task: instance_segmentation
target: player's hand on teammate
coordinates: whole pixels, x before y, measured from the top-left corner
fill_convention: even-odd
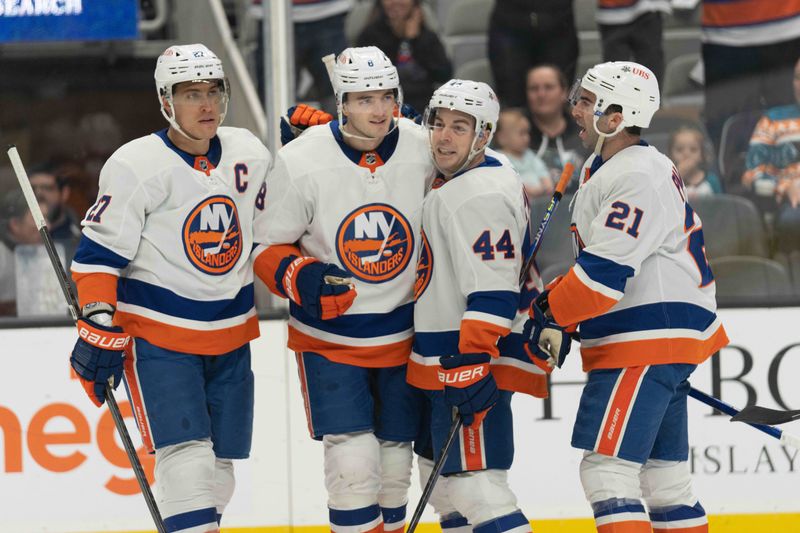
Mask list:
[[[105,385],[109,383],[114,390],[119,385],[123,372],[123,351],[131,337],[119,327],[109,325],[102,325],[89,317],[79,318],[77,323],[78,337],[70,358],[70,363],[80,380],[91,401],[99,407],[105,402]]]
[[[480,425],[491,407],[498,401],[499,395],[495,380],[490,370],[491,355],[485,353],[473,353],[444,356],[440,358],[441,369],[439,373],[439,379],[443,383],[445,400],[449,405],[456,408],[461,416],[464,425],[476,428]]]
[[[283,260],[282,264],[277,273],[276,280],[288,298],[294,302],[310,315],[315,318],[325,320],[335,318],[345,313],[352,304],[356,296],[356,289],[350,282],[349,274],[334,264],[324,263],[310,257],[303,257],[291,256]]]
[[[309,126],[325,124],[333,120],[333,115],[305,104],[290,107],[287,111],[287,115],[281,117],[280,123],[281,141],[282,145],[286,145],[300,135]]]
[[[547,309],[547,298],[549,291],[546,290],[530,304],[529,317],[524,326],[523,337],[526,342],[524,349],[533,362],[546,372],[550,373],[554,367],[560,368],[570,350],[571,342],[571,336],[558,323],[545,313]]]

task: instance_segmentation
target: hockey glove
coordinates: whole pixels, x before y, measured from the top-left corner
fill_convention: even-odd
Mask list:
[[[321,262],[311,257],[299,257],[292,255],[282,260],[276,274],[276,284],[288,298],[314,318],[325,320],[335,318],[344,314],[351,305],[356,296],[356,291],[353,285],[348,283],[349,274],[335,265]]]
[[[307,127],[315,125],[325,124],[333,120],[333,116],[328,113],[305,104],[289,107],[286,116],[281,117],[280,123],[281,141],[282,145],[286,145],[300,135]]]
[[[77,323],[79,337],[76,342],[70,358],[70,363],[80,380],[91,401],[98,407],[105,403],[105,384],[110,384],[115,390],[121,380],[123,372],[123,350],[130,340],[130,336],[123,332],[122,328],[113,326],[104,326],[96,323],[89,318],[80,318]]]
[[[526,321],[523,330],[523,336],[526,341],[524,348],[527,354],[536,365],[549,374],[555,367],[561,367],[570,349],[571,337],[563,328],[550,317],[546,316],[545,312],[548,308],[547,299],[550,291],[546,290],[531,303],[529,311],[530,318]]]
[[[414,122],[419,125],[422,121],[423,116],[416,111],[416,109],[409,104],[404,103],[399,110],[399,114],[396,110],[396,115],[406,118]]]
[[[495,380],[490,370],[491,355],[484,353],[473,353],[444,356],[440,358],[441,369],[438,374],[439,380],[443,383],[445,400],[448,405],[456,408],[461,416],[464,426],[471,426],[476,429],[482,422],[489,410],[498,401],[499,395]]]

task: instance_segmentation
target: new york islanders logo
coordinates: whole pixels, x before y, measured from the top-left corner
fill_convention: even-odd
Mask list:
[[[202,272],[213,275],[221,275],[230,271],[241,256],[243,247],[240,222],[234,201],[227,196],[219,195],[203,199],[190,213],[185,220],[182,233],[185,253],[192,264]]]
[[[364,282],[379,283],[393,279],[405,269],[411,257],[414,245],[411,227],[403,215],[390,205],[377,203],[363,206],[358,208],[345,217],[338,229],[336,239],[337,253],[342,265],[356,277]]]
[[[419,299],[428,286],[432,276],[433,268],[433,255],[425,232],[422,229],[421,236],[420,256],[417,263],[414,290],[414,297],[415,301]]]

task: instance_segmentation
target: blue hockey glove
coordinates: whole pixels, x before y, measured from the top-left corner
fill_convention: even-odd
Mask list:
[[[571,346],[571,337],[564,329],[550,317],[546,316],[545,312],[548,308],[547,299],[549,291],[545,290],[531,304],[529,311],[529,318],[526,322],[523,329],[523,336],[526,341],[524,349],[533,362],[547,373],[551,372],[555,366],[560,368],[564,362]]]
[[[325,124],[333,120],[333,116],[328,113],[305,104],[289,107],[286,116],[281,117],[280,123],[281,141],[282,145],[286,145],[300,135],[307,127],[315,125]]]
[[[70,364],[78,376],[91,401],[99,407],[105,402],[105,387],[109,382],[114,390],[120,383],[123,372],[123,350],[131,338],[119,327],[100,325],[87,318],[82,318],[77,321],[78,337],[70,358]]]
[[[404,103],[401,107],[399,111],[399,115],[406,118],[411,120],[418,125],[422,123],[422,115],[417,112],[411,105]]]
[[[344,314],[351,305],[356,296],[356,290],[350,281],[349,274],[334,264],[323,263],[314,258],[290,255],[282,260],[276,272],[275,278],[276,284],[290,300],[301,306],[308,314],[315,318],[325,320],[335,318]]]
[[[476,428],[481,424],[489,409],[495,405],[499,397],[498,389],[493,375],[490,371],[490,365],[491,355],[484,353],[473,353],[444,356],[440,358],[441,369],[439,373],[439,380],[443,383],[445,400],[449,405],[456,408],[461,416],[464,426],[471,426]]]

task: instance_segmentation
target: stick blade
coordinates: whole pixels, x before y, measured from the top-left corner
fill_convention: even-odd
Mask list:
[[[731,418],[731,421],[772,425],[777,425],[793,421],[800,418],[800,411],[789,411],[775,410],[757,406],[749,406],[744,408],[736,415]]]

